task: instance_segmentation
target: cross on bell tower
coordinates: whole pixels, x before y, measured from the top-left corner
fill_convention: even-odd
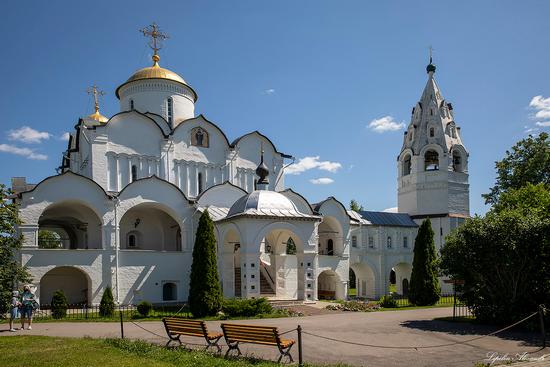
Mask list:
[[[154,64],[157,64],[160,59],[158,55],[158,50],[162,49],[162,44],[164,40],[169,38],[169,36],[161,31],[158,26],[154,21],[151,25],[140,30],[140,31],[144,36],[149,38],[149,46],[154,52],[152,57]]]
[[[87,94],[89,94],[93,95],[95,106],[95,113],[98,113],[99,111],[99,96],[101,96],[105,95],[105,92],[98,89],[95,83],[93,83],[95,84],[87,89]]]

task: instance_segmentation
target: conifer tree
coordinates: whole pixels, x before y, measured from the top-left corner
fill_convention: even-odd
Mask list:
[[[58,290],[54,292],[51,303],[51,311],[53,319],[60,319],[66,317],[67,307],[68,309],[67,299],[63,291],[64,290]]]
[[[103,294],[100,302],[99,311],[100,316],[105,317],[111,317],[114,315],[115,307],[113,296],[112,292],[111,287],[107,286]]]
[[[217,263],[217,252],[216,241],[214,233],[214,225],[206,209],[200,218],[196,234],[195,244],[193,250],[193,261],[191,269],[189,298],[188,299],[190,310],[194,317],[202,317],[210,315],[214,315],[221,309],[222,301],[222,296]]]
[[[434,305],[439,299],[441,290],[437,276],[437,256],[434,241],[434,233],[429,219],[425,219],[420,226],[415,242],[413,266],[411,277],[410,287],[408,296],[411,303],[419,306]]]

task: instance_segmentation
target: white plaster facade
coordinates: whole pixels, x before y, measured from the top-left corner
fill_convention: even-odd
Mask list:
[[[407,223],[370,221],[373,212],[351,213],[333,196],[314,206],[298,193],[284,187],[284,167],[289,155],[279,152],[267,137],[256,131],[246,134],[230,142],[222,130],[203,116],[194,116],[195,91],[178,75],[155,64],[152,68],[141,69],[117,89],[121,111],[105,121],[98,121],[97,114],[80,119],[71,136],[58,175],[46,178],[31,190],[17,193],[22,223],[19,227],[25,241],[20,260],[31,272],[42,302],[48,303],[54,290],[64,289],[71,303],[98,304],[107,285],[112,287],[117,301],[126,304],[147,300],[154,303],[183,302],[187,300],[193,246],[199,216],[207,209],[215,222],[220,279],[225,297],[260,297],[314,301],[320,297],[347,298],[350,267],[356,275],[359,297],[377,298],[387,293],[391,270],[395,272],[397,293],[405,293],[412,266],[412,250],[417,227],[407,214],[386,214]],[[411,140],[406,137],[399,159],[399,209],[415,215],[447,214],[431,220],[447,232],[451,226],[450,214],[468,215],[467,155],[456,130],[449,136],[445,129],[455,129],[451,113],[441,99],[432,72],[420,104],[437,110],[441,117],[420,117],[416,111],[408,131],[417,137]],[[426,172],[420,169],[425,151],[432,148],[438,152],[442,167],[451,167],[446,160],[458,151],[462,159],[461,172],[445,170]],[[257,187],[257,167],[263,164],[269,175],[269,183]],[[45,248],[48,242],[38,234],[51,232],[58,248]],[[403,175],[403,160],[408,153],[412,158],[410,173]],[[436,127],[436,137],[423,137],[432,125]],[[149,69],[156,73],[147,78],[141,76]]]

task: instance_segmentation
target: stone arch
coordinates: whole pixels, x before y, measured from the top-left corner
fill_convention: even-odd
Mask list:
[[[41,277],[39,284],[39,288],[40,300],[42,304],[50,304],[52,299],[53,293],[57,290],[62,290],[67,298],[68,304],[83,304],[90,305],[92,298],[92,283],[88,274],[83,270],[79,268],[71,266],[59,266],[50,270]]]
[[[332,270],[324,270],[318,275],[317,280],[317,299],[345,299],[345,286],[336,272]]]
[[[451,160],[452,158],[451,164],[454,172],[468,172],[468,154],[464,147],[460,145],[453,145],[451,149],[452,154],[451,155]],[[458,157],[458,161],[454,160]]]
[[[343,229],[339,221],[334,216],[324,216],[322,221],[319,225],[318,229],[319,243],[319,247],[318,251],[320,255],[337,256],[343,255],[344,251],[344,236]]]
[[[410,279],[412,271],[412,266],[410,263],[403,261],[398,261],[391,267],[390,273],[393,271],[395,275],[395,281],[396,293],[400,295],[404,295],[403,292],[403,286],[404,280],[407,280],[407,284],[410,284]]]
[[[228,298],[239,297],[242,295],[241,284],[240,251],[242,238],[240,230],[234,223],[227,223],[225,230],[220,234],[219,248],[220,258],[218,262],[221,276],[222,286],[223,295]]]
[[[94,208],[84,201],[80,200],[66,200],[51,204],[44,209],[38,220],[38,246],[42,248],[55,248],[49,241],[50,236],[45,236],[48,232],[57,234],[59,237],[58,247],[68,249],[99,249],[103,247],[102,240],[102,228],[103,222],[101,217]]]
[[[307,241],[300,228],[293,224],[288,222],[283,222],[277,221],[266,225],[262,228],[258,232],[253,243],[259,245],[270,234],[274,232],[285,231],[288,233],[292,233],[296,236],[295,241],[296,246],[298,252],[303,252],[304,245]],[[277,233],[277,237],[283,236],[283,233]],[[276,240],[277,238],[273,238]]]
[[[361,263],[355,263],[350,265],[350,268],[355,272],[356,278],[356,282],[357,296],[362,298],[373,299],[377,298],[376,285],[376,274],[374,269],[368,264],[363,262]]]

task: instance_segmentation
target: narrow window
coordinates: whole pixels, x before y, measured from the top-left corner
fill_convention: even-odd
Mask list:
[[[257,179],[254,179],[254,190],[257,190]]]
[[[167,101],[167,119],[170,126],[171,128],[173,125],[173,100],[172,98],[168,98]]]
[[[433,127],[431,127],[429,131],[429,135],[430,137],[434,137],[435,133],[435,131]]]
[[[453,151],[453,170],[456,172],[462,172],[463,170],[462,166],[461,157],[459,153],[455,151],[454,153]]]
[[[388,236],[387,239],[387,248],[390,249],[392,248],[392,240],[390,236]]]
[[[327,243],[327,255],[332,256],[334,255],[334,249],[333,240],[331,239],[329,239]]]
[[[197,176],[198,192],[198,194],[202,193],[203,189],[203,184],[202,173],[199,172]]]
[[[163,301],[173,301],[177,300],[177,288],[176,284],[169,282],[171,283],[165,283],[163,286]]]
[[[411,156],[407,154],[404,160],[403,161],[403,176],[409,175],[411,171]]]
[[[408,248],[408,237],[404,237],[403,240],[403,246],[404,248]]]
[[[369,248],[373,248],[375,247],[374,244],[374,239],[371,235],[368,239],[368,244]]]
[[[357,236],[352,236],[352,247],[355,247],[356,249],[357,245]]]
[[[433,116],[433,109],[430,109],[430,116]]]
[[[132,182],[133,182],[137,180],[137,169],[136,165],[132,165],[131,168],[131,176]]]
[[[130,110],[134,110],[134,100],[132,99],[130,99]]]

